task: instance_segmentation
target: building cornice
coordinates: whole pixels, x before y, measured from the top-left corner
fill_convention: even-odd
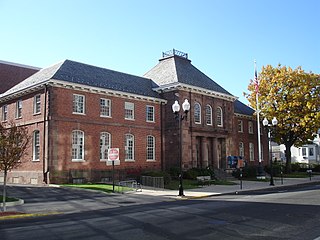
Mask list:
[[[57,87],[61,87],[63,88],[76,90],[93,93],[101,94],[109,96],[113,96],[117,97],[126,98],[137,100],[150,101],[148,102],[162,103],[166,104],[167,102],[165,99],[157,98],[146,96],[119,91],[103,88],[93,87],[86,85],[73,83],[59,80],[51,79],[48,83],[52,86]]]
[[[190,92],[197,93],[221,99],[233,102],[238,99],[238,97],[231,95],[226,94],[210,90],[194,86],[178,82],[174,83],[172,83],[160,86],[161,87],[153,88],[154,91],[160,92],[158,93],[164,92],[168,92],[176,90],[182,90]]]

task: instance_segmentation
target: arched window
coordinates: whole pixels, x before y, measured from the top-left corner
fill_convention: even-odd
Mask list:
[[[125,137],[125,160],[128,161],[134,161],[134,135],[130,134],[126,134]]]
[[[111,134],[107,132],[101,132],[100,135],[100,161],[104,161],[108,160],[108,150],[111,146]]]
[[[219,127],[223,127],[223,112],[221,107],[217,107],[216,113],[217,115],[217,126]]]
[[[244,157],[244,146],[243,142],[239,142],[239,156]]]
[[[206,105],[206,124],[208,125],[212,125],[212,107],[210,105]]]
[[[84,132],[79,130],[74,130],[72,133],[72,159],[73,161],[84,160]]]
[[[196,124],[201,124],[201,107],[199,103],[197,102],[195,102],[194,107],[194,120]]]
[[[36,129],[33,133],[33,161],[38,161],[40,158],[40,132],[37,130]]]
[[[155,137],[150,135],[148,136],[147,137],[147,155],[146,157],[147,161],[155,160]]]

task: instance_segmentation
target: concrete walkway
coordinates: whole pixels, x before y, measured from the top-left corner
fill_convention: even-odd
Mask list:
[[[165,190],[145,189],[143,188],[141,192],[136,192],[133,194],[142,195],[146,195],[159,196],[177,199],[185,199],[200,198],[218,195],[234,193],[234,194],[249,191],[267,189],[278,188],[286,186],[290,186],[306,184],[313,182],[314,183],[320,183],[320,175],[317,175],[310,178],[284,178],[282,183],[280,178],[274,178],[274,186],[270,186],[270,181],[242,181],[242,190],[241,188],[240,181],[234,181],[237,185],[214,185],[204,186],[200,188],[184,190],[184,195],[186,196],[181,197],[177,196],[179,192],[176,190]]]

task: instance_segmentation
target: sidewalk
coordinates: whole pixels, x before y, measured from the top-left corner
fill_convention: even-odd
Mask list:
[[[163,189],[165,190],[145,189],[143,187],[141,192],[136,192],[133,194],[144,195],[148,195],[171,198],[176,199],[185,199],[202,198],[207,197],[224,194],[241,193],[241,192],[266,189],[279,188],[285,186],[292,186],[297,185],[308,184],[312,182],[314,183],[318,182],[320,185],[320,176],[319,175],[315,176],[312,176],[311,180],[308,178],[284,178],[282,185],[280,178],[274,178],[274,186],[270,186],[270,182],[254,181],[242,181],[242,190],[241,188],[240,181],[234,181],[237,185],[214,185],[204,186],[200,188],[184,190],[184,196],[182,197],[178,196],[178,190],[169,190]]]

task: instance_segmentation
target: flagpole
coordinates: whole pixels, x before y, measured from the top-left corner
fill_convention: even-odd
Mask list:
[[[259,82],[257,74],[257,71],[256,60],[254,60],[254,78],[256,97],[256,105],[257,123],[257,128],[258,146],[258,159],[259,163],[258,168],[258,174],[257,178],[262,179],[263,177],[262,159],[261,152],[261,143],[260,124],[260,118],[259,99]]]

